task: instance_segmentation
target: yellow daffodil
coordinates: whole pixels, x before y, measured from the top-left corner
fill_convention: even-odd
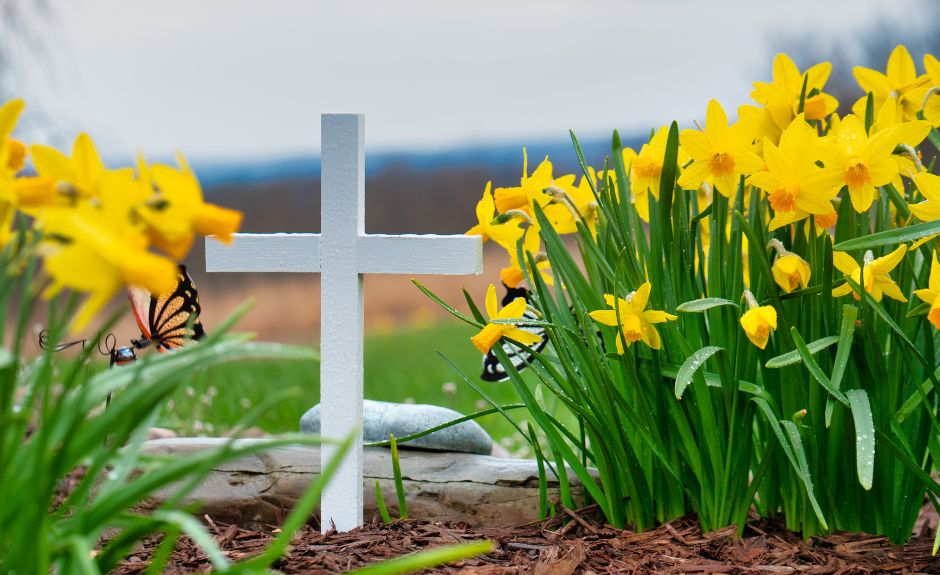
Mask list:
[[[650,282],[646,282],[625,298],[617,298],[610,294],[605,294],[604,298],[607,304],[611,309],[598,310],[590,312],[591,318],[602,324],[610,326],[620,326],[623,338],[628,346],[637,341],[641,341],[653,349],[661,349],[661,338],[654,324],[674,320],[678,317],[663,311],[645,309],[648,302],[651,286]],[[620,337],[617,337],[617,347],[618,353],[623,354],[624,350]]]
[[[749,308],[742,316],[739,321],[748,339],[757,347],[761,349],[765,349],[771,334],[777,327],[777,314],[774,306],[759,306],[753,295],[749,290],[745,290],[744,295],[747,301]]]
[[[717,100],[711,100],[708,107],[704,131],[694,130],[683,130],[680,136],[681,145],[693,160],[679,179],[679,184],[683,189],[697,190],[703,183],[707,183],[727,198],[734,197],[741,176],[751,174],[762,169],[765,163],[751,150],[752,137],[746,125],[740,122],[729,126],[727,116]]]
[[[648,143],[644,143],[632,164],[632,170],[630,174],[631,189],[634,195],[638,213],[644,221],[649,222],[649,202],[647,194],[652,194],[658,201],[660,194],[661,177],[668,138],[669,126],[662,126],[657,130]],[[680,145],[678,153],[678,166],[682,166],[689,162],[689,156]]]
[[[243,216],[240,212],[205,202],[199,182],[181,153],[177,159],[179,168],[158,164],[149,169],[141,162],[140,175],[142,179],[152,178],[159,192],[156,201],[149,203],[138,211],[139,215],[149,226],[148,231],[155,246],[176,259],[181,259],[190,250],[195,234],[211,236],[224,243],[231,243],[233,233],[237,232]]]
[[[549,272],[550,264],[545,256],[539,252],[540,238],[538,224],[531,223],[525,230],[522,248],[523,254],[532,254],[537,261],[536,268],[547,285],[553,285],[554,281]],[[510,257],[510,266],[500,269],[500,280],[508,287],[518,287],[525,279],[525,275],[517,254],[516,244],[506,247]]]
[[[914,182],[920,192],[924,196],[925,201],[915,204],[910,204],[910,210],[916,217],[925,222],[930,221],[934,221],[940,219],[940,176],[924,172],[914,175]]]
[[[880,301],[884,295],[899,301],[906,302],[907,300],[897,284],[890,278],[889,274],[902,260],[907,251],[907,244],[902,244],[892,252],[882,257],[876,259],[870,250],[864,254],[864,279],[860,277],[861,266],[847,253],[839,251],[833,253],[833,262],[835,267],[857,284],[862,286],[876,301]],[[861,300],[860,295],[854,292],[853,287],[847,283],[834,289],[832,293],[833,297],[839,297],[852,293],[856,300]]]
[[[129,217],[132,206],[126,191],[134,186],[132,175],[126,171],[110,171],[103,174],[97,186],[100,203],[82,203],[73,208],[49,210],[43,214],[42,225],[49,238],[66,238],[64,242],[49,240],[46,246],[45,268],[53,282],[43,295],[50,298],[65,288],[89,295],[73,321],[72,330],[82,329],[119,289],[127,285],[142,287],[154,293],[162,293],[174,284],[177,276],[177,267],[173,261],[147,251],[147,238]]]
[[[769,244],[777,251],[777,256],[772,266],[771,270],[775,281],[785,293],[790,293],[799,287],[806,288],[810,280],[811,272],[809,264],[800,256],[785,249],[782,243],[776,239],[772,239]]]
[[[938,261],[936,252],[934,252],[930,272],[928,284],[928,288],[915,290],[915,294],[924,302],[930,304],[930,309],[928,313],[928,319],[935,328],[940,329],[940,261]]]
[[[491,191],[491,183],[487,182],[481,200],[477,203],[476,212],[478,223],[465,233],[465,235],[481,235],[484,242],[492,239],[497,244],[507,249],[514,249],[515,244],[524,232],[517,219],[511,218],[502,223],[494,222],[495,214],[495,203]]]
[[[917,120],[908,122],[904,121],[898,107],[888,100],[876,112],[873,125],[869,131],[873,135],[890,129],[896,145],[892,158],[898,165],[899,171],[890,182],[898,191],[903,189],[902,175],[908,177],[923,170],[920,155],[914,147],[920,144],[927,136],[931,129],[930,122]]]
[[[12,138],[12,134],[25,107],[24,102],[18,98],[5,102],[0,109],[0,176],[13,177],[24,165],[26,153],[26,148],[22,143]]]
[[[588,175],[581,177],[578,186],[566,191],[559,188],[553,188],[550,192],[554,203],[566,207],[567,215],[554,210],[546,213],[550,220],[555,231],[559,234],[568,234],[577,232],[577,221],[581,220],[589,229],[592,235],[596,235],[596,226],[598,215],[598,207],[592,186],[596,189],[598,185],[598,178],[594,168],[588,167]]]
[[[494,198],[497,211],[501,214],[511,210],[521,210],[526,212],[534,219],[533,204],[538,204],[551,218],[562,219],[566,216],[567,211],[563,206],[557,205],[548,206],[552,200],[552,196],[544,192],[548,189],[556,188],[570,193],[575,181],[575,175],[571,174],[557,177],[553,177],[553,167],[547,156],[539,165],[532,174],[528,176],[528,166],[527,153],[524,149],[524,159],[523,174],[519,186],[506,188],[496,188],[494,192]]]
[[[796,118],[799,113],[803,114],[806,120],[822,120],[838,108],[838,101],[832,96],[822,91],[833,67],[829,62],[818,63],[801,73],[793,61],[785,53],[776,55],[773,64],[773,78],[771,82],[755,82],[751,97],[763,107],[743,106],[739,109],[739,116],[757,124],[757,138],[767,138],[776,144],[782,133]],[[806,83],[806,94],[801,113],[799,107],[805,79]]]
[[[749,180],[750,184],[767,192],[769,201],[776,217],[770,223],[770,231],[805,218],[810,215],[828,215],[834,211],[831,200],[839,191],[827,181],[823,172],[815,163],[818,137],[815,130],[804,121],[801,115],[781,135],[779,148],[765,137],[764,144],[764,154],[767,170],[753,174]]]
[[[504,337],[522,344],[530,346],[541,340],[541,336],[524,330],[510,323],[487,323],[483,329],[471,338],[471,342],[481,353],[486,354],[499,339]],[[526,300],[520,296],[497,312],[497,299],[495,287],[491,284],[488,288],[485,300],[485,306],[489,320],[510,320],[522,318],[527,306]]]
[[[932,123],[933,127],[940,128],[940,60],[931,54],[925,54],[924,59],[924,65],[929,81],[930,87],[927,93],[925,93],[924,100],[922,105],[923,109],[924,118]]]
[[[86,133],[80,133],[73,144],[71,156],[67,157],[56,149],[49,146],[36,144],[30,147],[30,153],[38,175],[60,195],[70,202],[99,196],[99,184],[106,170],[93,141]]]
[[[918,77],[913,59],[904,45],[898,45],[892,52],[887,62],[886,73],[859,66],[853,67],[853,73],[858,83],[866,94],[854,104],[853,111],[857,116],[864,117],[867,99],[867,93],[872,92],[875,110],[879,110],[886,101],[892,102],[898,109],[904,120],[912,120],[916,118],[916,114],[921,108],[923,99],[927,90],[928,78],[925,74]]]
[[[897,177],[900,169],[898,163],[892,155],[896,146],[904,139],[915,139],[922,131],[925,138],[930,125],[924,121],[913,122],[875,133],[870,136],[866,133],[863,119],[851,114],[841,120],[833,114],[831,133],[821,140],[817,154],[824,164],[823,173],[825,182],[837,190],[847,186],[854,209],[860,213],[866,211],[874,200],[877,187],[886,185]]]
[[[52,188],[47,185],[35,185],[38,178],[15,178],[17,172],[22,169],[25,160],[26,150],[25,145],[11,137],[19,117],[24,108],[23,100],[11,100],[0,107],[0,247],[7,244],[11,236],[11,226],[17,209],[31,209],[52,203],[55,198]]]

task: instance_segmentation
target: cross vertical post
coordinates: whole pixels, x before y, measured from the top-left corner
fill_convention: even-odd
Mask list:
[[[326,114],[321,117],[321,242],[320,249],[321,271],[321,436],[329,438],[345,438],[358,427],[358,435],[337,471],[323,491],[321,505],[321,528],[327,531],[333,522],[339,531],[348,531],[363,524],[362,458],[363,368],[363,276],[359,273],[358,238],[364,234],[364,119],[362,114]],[[335,454],[336,447],[324,444],[321,450],[321,470]],[[329,260],[330,266],[321,265]]]
[[[321,233],[235,234],[230,247],[208,239],[206,243],[206,270],[210,272],[260,272],[321,273],[321,363],[320,367],[321,435],[332,440],[343,439],[357,429],[358,434],[335,475],[324,489],[321,499],[321,527],[325,532],[334,524],[339,531],[348,531],[362,525],[363,513],[362,435],[363,405],[363,274],[444,275],[478,274],[483,272],[481,236],[365,234],[364,223],[364,116],[360,114],[327,114],[322,116],[321,175]],[[336,447],[323,444],[321,451],[321,470],[336,455]]]

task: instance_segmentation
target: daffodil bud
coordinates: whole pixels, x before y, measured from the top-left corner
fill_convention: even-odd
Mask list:
[[[559,187],[553,184],[543,189],[543,193],[549,196],[556,201],[561,201],[570,200],[567,193]]]
[[[789,293],[800,287],[807,288],[811,273],[809,264],[801,257],[785,249],[779,240],[773,239],[767,244],[776,250],[778,255],[773,264],[771,270],[775,281],[784,292]]]
[[[920,154],[910,144],[901,143],[896,148],[894,153],[909,158],[915,166],[918,172],[922,171],[924,167],[922,163]]]
[[[496,225],[506,223],[515,217],[521,219],[528,224],[532,224],[532,220],[530,216],[526,211],[519,209],[510,209],[496,217],[491,224]]]
[[[775,308],[771,306],[759,306],[753,295],[749,290],[744,290],[744,296],[747,301],[749,308],[741,317],[740,323],[750,341],[756,346],[761,349],[765,349],[771,333],[777,328],[777,316]]]

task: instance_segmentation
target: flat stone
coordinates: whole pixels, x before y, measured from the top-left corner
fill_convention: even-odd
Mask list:
[[[463,415],[453,410],[438,406],[423,404],[407,404],[368,400],[364,400],[363,411],[363,439],[366,444],[388,440],[390,433],[400,438],[415,434],[459,418]],[[493,441],[480,425],[471,420],[435,432],[400,445],[401,448],[421,449],[439,451],[490,454],[493,449]],[[300,432],[320,434],[320,405],[316,404],[300,418]]]
[[[534,460],[504,459],[475,454],[404,450],[399,455],[409,514],[411,518],[441,521],[461,521],[476,526],[510,526],[532,522],[538,519],[539,497],[537,464]],[[184,506],[195,503],[201,503],[200,513],[225,521],[253,524],[279,524],[320,471],[320,453],[317,447],[282,447],[219,465],[180,503]],[[364,517],[367,522],[378,516],[375,495],[375,481],[379,481],[390,514],[397,518],[398,508],[393,477],[390,451],[385,448],[366,448],[364,458]],[[142,453],[153,456],[179,456],[222,446],[228,440],[221,438],[177,438],[145,442]],[[178,486],[171,486],[154,494],[143,508],[154,508],[173,496]],[[572,472],[568,475],[574,500],[579,503],[584,501],[584,489]],[[550,501],[558,501],[558,481],[549,481],[548,496]],[[242,439],[239,443],[263,442],[263,439]]]

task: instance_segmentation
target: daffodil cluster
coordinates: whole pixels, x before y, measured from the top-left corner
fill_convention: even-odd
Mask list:
[[[492,285],[486,298],[489,317],[455,315],[482,328],[470,341],[484,354],[498,341],[512,342],[515,354],[503,365],[528,413],[528,437],[535,449],[586,479],[591,498],[612,525],[646,529],[674,517],[695,512],[704,531],[745,524],[750,513],[782,519],[805,537],[841,530],[881,534],[900,544],[909,538],[926,493],[938,493],[936,455],[940,321],[940,179],[935,166],[940,140],[940,64],[931,54],[923,59],[923,74],[903,45],[891,52],[884,72],[856,67],[860,98],[841,104],[825,90],[832,66],[824,62],[801,71],[786,54],[775,57],[769,81],[754,83],[751,102],[730,113],[715,99],[705,105],[703,121],[657,127],[638,151],[624,147],[618,132],[612,134],[610,155],[599,163],[574,145],[583,176],[555,175],[547,158],[516,187],[486,189],[477,211],[478,225],[471,230],[507,248],[511,264],[500,274],[507,286],[529,281],[529,304],[520,298],[498,311]],[[491,374],[493,357],[487,357],[484,374]],[[596,490],[588,466],[600,475]]]
[[[242,213],[205,202],[198,180],[181,154],[176,166],[158,164],[150,165],[140,156],[135,168],[109,168],[105,166],[91,138],[83,133],[76,138],[69,155],[43,144],[27,145],[11,136],[25,104],[20,100],[12,100],[0,107],[0,247],[10,244],[16,229],[13,225],[17,213],[23,214],[40,237],[39,249],[50,283],[43,295],[51,297],[66,289],[88,295],[72,323],[72,329],[83,329],[121,287],[137,285],[157,295],[173,287],[177,276],[176,262],[185,257],[197,235],[212,235],[227,243],[241,223]],[[31,160],[33,171],[24,170]]]
[[[544,253],[540,251],[541,241],[538,222],[534,211],[536,206],[543,211],[556,233],[569,234],[577,232],[577,221],[582,222],[593,234],[598,216],[594,191],[597,185],[597,173],[592,169],[576,183],[576,176],[572,174],[553,176],[553,164],[546,157],[530,175],[528,171],[528,154],[523,150],[523,172],[519,186],[492,189],[491,183],[487,183],[476,209],[477,223],[465,234],[482,236],[484,242],[491,240],[507,251],[510,264],[500,270],[500,279],[507,287],[514,288],[523,283],[529,254],[535,259],[537,271],[550,286],[553,282]],[[520,261],[520,251],[524,259]]]
[[[741,106],[734,122],[716,99],[708,103],[703,124],[680,131],[674,170],[676,189],[695,196],[694,208],[687,218],[697,219],[702,251],[695,254],[696,268],[708,254],[711,244],[709,221],[718,195],[724,199],[721,210],[739,209],[746,215],[753,208],[752,195],[757,194],[766,233],[778,235],[767,247],[777,253],[772,259],[773,280],[784,295],[809,287],[810,277],[809,255],[788,249],[798,229],[834,238],[839,216],[850,208],[859,218],[875,209],[911,214],[901,225],[940,220],[940,178],[924,165],[919,146],[931,135],[935,147],[940,140],[934,128],[940,127],[940,62],[930,53],[923,60],[924,73],[918,73],[915,62],[904,46],[897,46],[891,54],[884,72],[856,66],[854,74],[864,94],[841,116],[837,99],[824,91],[832,66],[825,61],[802,72],[786,54],[778,54],[773,62],[771,82],[755,82],[751,97],[755,103]],[[546,157],[530,176],[526,157],[520,186],[491,189],[488,183],[477,209],[478,224],[466,233],[490,238],[509,252],[510,264],[500,272],[501,281],[512,288],[522,283],[526,275],[517,253],[532,254],[542,277],[551,282],[549,263],[542,252],[535,210],[541,209],[557,234],[575,233],[580,221],[594,236],[603,211],[598,206],[599,189],[607,185],[619,200],[619,180],[643,225],[651,225],[650,201],[660,202],[669,126],[653,129],[651,138],[637,151],[625,147],[620,152],[625,178],[617,180],[611,171],[600,173],[588,167],[579,182],[574,174],[554,176],[552,163]],[[837,251],[832,255],[838,278],[832,296],[854,294],[852,285],[861,285],[879,302],[884,295],[904,303],[917,285],[902,289],[891,279],[891,270],[901,262],[907,248],[903,246],[882,257]],[[749,281],[748,239],[743,238],[736,253],[724,254],[730,261],[741,261],[745,288]],[[738,294],[710,294],[741,299]]]

